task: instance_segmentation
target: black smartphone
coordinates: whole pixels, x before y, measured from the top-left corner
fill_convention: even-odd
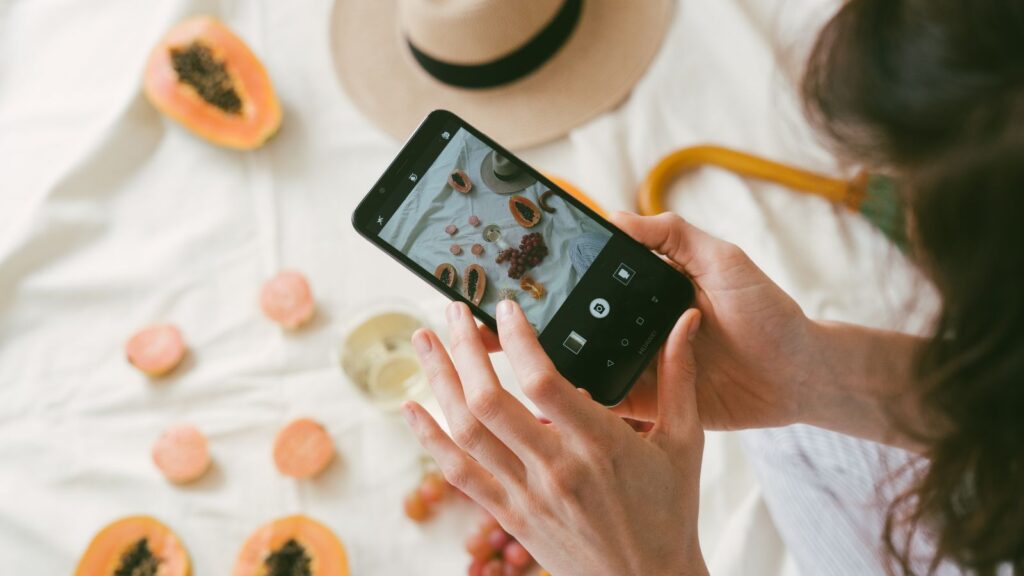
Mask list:
[[[496,330],[494,315],[499,299],[515,298],[539,335],[539,341],[562,375],[605,405],[618,404],[656,353],[679,317],[694,301],[694,288],[688,278],[452,112],[437,110],[428,115],[354,212],[353,224],[359,233],[451,299],[467,302],[479,321]]]

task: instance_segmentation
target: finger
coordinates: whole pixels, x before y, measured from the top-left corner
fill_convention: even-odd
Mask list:
[[[676,214],[667,212],[654,216],[642,216],[626,212],[616,212],[610,218],[613,223],[636,240],[650,249],[666,256],[679,265],[690,275],[697,276],[703,273],[706,266],[702,257],[718,245],[727,243],[694,226]]]
[[[692,339],[699,327],[702,315],[696,308],[691,308],[682,315],[675,325],[659,358],[658,381],[658,414],[653,433],[675,440],[681,440],[693,429],[700,429],[696,399],[696,389],[697,369],[692,347]]]
[[[533,329],[519,306],[514,302],[506,300],[498,303],[497,316],[500,341],[505,352],[514,360],[511,364],[523,391],[540,409],[549,418],[561,429],[568,427],[578,430],[601,430],[602,419],[599,415],[611,416],[609,412],[588,398],[575,391],[575,387],[561,376],[541,346]]]
[[[471,413],[466,403],[461,382],[451,360],[437,336],[430,331],[421,329],[414,333],[412,341],[430,385],[441,407],[455,443],[472,456],[503,483],[521,482],[525,476],[523,463],[481,423]]]
[[[652,422],[657,418],[657,361],[651,361],[633,385],[628,394],[618,405],[610,408],[612,412],[620,416]]]
[[[479,327],[480,336],[484,346],[488,353],[492,354],[501,351],[501,345],[497,335],[488,326],[481,324]]]
[[[649,421],[633,419],[627,417],[623,417],[623,421],[627,423],[634,431],[641,433],[646,433],[650,432],[654,425],[654,423]]]
[[[525,462],[551,453],[554,447],[554,438],[524,405],[501,386],[488,357],[475,321],[468,307],[462,302],[454,302],[448,306],[448,320],[451,338],[451,356],[463,386],[466,403],[471,413],[496,437]]]
[[[453,442],[451,438],[444,432],[430,414],[415,402],[409,401],[402,405],[402,413],[421,446],[434,458],[448,483],[454,486],[492,513],[504,505],[508,498],[504,489],[494,476]]]

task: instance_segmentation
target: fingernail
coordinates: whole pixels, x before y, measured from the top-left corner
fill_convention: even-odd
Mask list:
[[[461,305],[457,302],[451,302],[447,307],[446,312],[448,321],[451,322],[455,321],[459,319],[461,315]]]
[[[410,427],[414,425],[416,420],[416,415],[413,410],[410,402],[404,402],[401,407],[401,412],[406,422]]]
[[[701,324],[702,316],[699,310],[696,314],[696,319],[692,320],[688,332],[688,340],[692,341],[695,337],[698,331]]]
[[[412,344],[417,353],[421,356],[424,356],[431,351],[432,345],[429,337],[424,331],[417,331],[412,338]]]
[[[497,310],[498,315],[499,319],[508,319],[512,317],[513,311],[513,303],[509,300],[503,300],[498,303]]]

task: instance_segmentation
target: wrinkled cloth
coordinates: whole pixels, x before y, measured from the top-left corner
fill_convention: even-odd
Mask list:
[[[282,514],[305,513],[325,522],[345,541],[354,574],[458,574],[469,564],[461,543],[475,524],[475,509],[455,500],[423,526],[405,520],[400,501],[418,483],[422,452],[398,417],[378,411],[343,376],[333,358],[341,336],[356,315],[396,301],[414,307],[440,329],[445,299],[357,235],[348,223],[352,210],[401,146],[359,116],[334,76],[329,45],[331,1],[279,2],[260,0],[133,1],[9,0],[0,4],[0,507],[0,548],[7,573],[68,574],[93,534],[116,516],[141,513],[157,516],[174,528],[188,546],[197,574],[229,574],[241,542],[259,525]],[[794,86],[815,30],[837,7],[835,0],[718,0],[678,2],[664,47],[627,102],[559,140],[521,153],[536,168],[569,179],[610,210],[633,207],[633,190],[658,158],[679,147],[712,141],[831,174],[849,173],[816,139],[802,116]],[[669,204],[696,224],[741,246],[814,317],[920,330],[907,310],[924,292],[908,264],[868,222],[822,200],[715,170],[701,170],[679,181]],[[139,90],[147,53],[173,23],[196,13],[213,13],[238,32],[263,59],[284,107],[281,132],[262,150],[238,153],[205,143],[156,112]],[[705,558],[715,576],[795,574],[798,564],[776,529],[759,483],[735,434],[708,433],[703,464],[700,527]],[[276,474],[270,454],[274,433],[298,415],[320,419],[334,439],[340,455],[321,478],[298,482]],[[213,470],[196,484],[179,487],[166,483],[150,461],[149,450],[165,426],[193,422],[209,436]],[[315,321],[301,332],[285,333],[261,315],[257,303],[260,283],[285,267],[308,275],[319,306]],[[168,378],[152,382],[127,365],[122,346],[134,330],[157,320],[179,325],[191,350],[184,364]],[[520,394],[503,355],[493,357],[505,386]]]
[[[499,195],[489,189],[480,174],[482,160],[492,150],[466,130],[459,130],[395,212],[380,231],[379,236],[430,273],[441,264],[450,263],[455,267],[460,288],[466,267],[475,263],[484,269],[488,281],[480,307],[494,317],[502,289],[512,289],[532,325],[539,331],[543,330],[584,274],[573,266],[565,266],[575,239],[594,236],[598,241],[598,252],[611,236],[610,232],[578,210],[556,198],[549,200],[554,213],[540,211],[540,197],[548,188],[537,181],[515,194]],[[508,276],[509,264],[495,262],[499,251],[509,247],[518,248],[523,237],[532,233],[540,234],[550,253],[538,265],[527,271],[527,275],[544,285],[546,295],[536,300],[520,290],[520,282]],[[530,229],[520,226],[510,211],[509,199],[518,195],[533,202],[541,216],[540,221]],[[468,194],[460,194],[447,183],[448,175],[455,169],[465,170],[474,185]],[[481,233],[492,224],[501,230],[501,239],[495,243],[486,241]],[[478,256],[470,250],[475,243],[484,247],[484,253]],[[472,214],[481,220],[475,228],[467,221]],[[452,245],[458,245],[462,251],[458,256],[451,252]],[[447,234],[447,226],[455,226],[455,234]]]

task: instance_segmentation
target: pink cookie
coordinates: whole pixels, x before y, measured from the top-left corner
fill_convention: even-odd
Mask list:
[[[276,466],[282,475],[298,478],[309,478],[315,476],[324,470],[334,457],[335,449],[331,437],[320,423],[309,418],[301,418],[291,422],[279,431],[273,444],[273,458]]]
[[[146,327],[133,335],[126,344],[126,355],[130,363],[145,374],[155,377],[167,374],[180,364],[186,353],[186,347],[181,334],[176,326],[169,324],[159,324]]]
[[[315,302],[306,278],[301,273],[294,271],[282,271],[263,285],[260,295],[260,305],[265,315],[270,319],[288,329],[295,329],[309,321],[315,312]]]
[[[184,424],[167,428],[154,445],[152,451],[152,458],[155,465],[168,480],[175,483],[186,483],[198,479],[208,470],[211,460],[208,450],[206,437],[195,426]]]

